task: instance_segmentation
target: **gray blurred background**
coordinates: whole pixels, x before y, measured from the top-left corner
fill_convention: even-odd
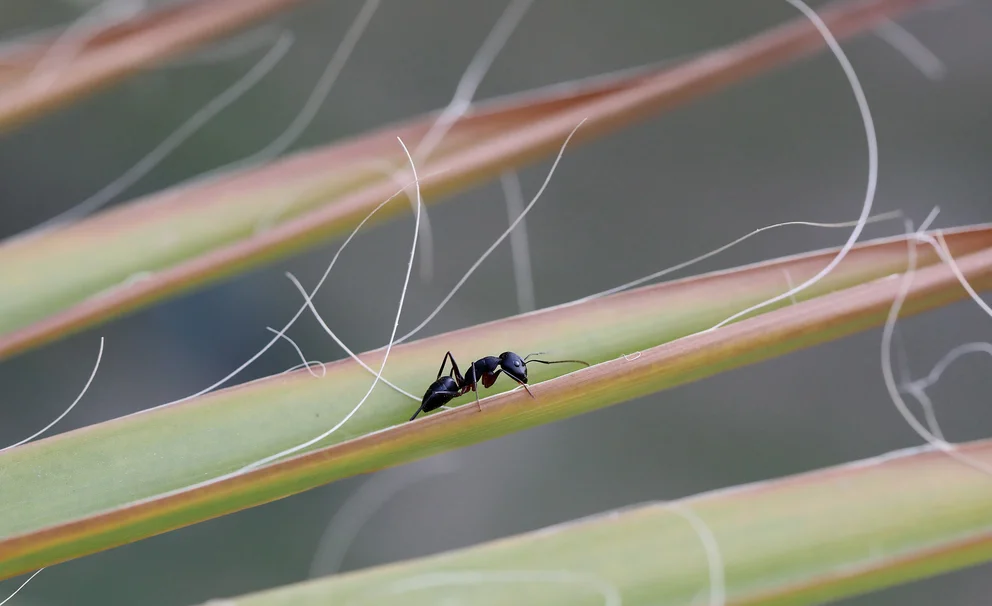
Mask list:
[[[342,569],[354,569],[451,549],[646,500],[667,499],[845,462],[920,443],[886,396],[878,362],[880,330],[873,331],[587,415],[376,474],[373,492],[396,492],[368,519],[343,557]],[[866,147],[861,121],[846,81],[832,56],[823,54],[567,152],[545,195],[528,219],[537,304],[544,307],[604,289],[695,256],[766,224],[790,220],[843,221],[858,217],[866,183]],[[0,364],[0,445],[15,441],[43,426],[72,400],[91,369],[100,336],[108,338],[102,368],[88,395],[59,427],[64,430],[95,423],[196,392],[236,367],[270,338],[264,327],[283,323],[298,306],[298,295],[281,273],[290,269],[311,285],[338,244],[330,244]],[[877,211],[902,209],[919,223],[935,204],[942,208],[937,227],[992,221],[992,4],[973,0],[915,13],[901,22],[946,63],[946,77],[930,81],[889,45],[871,34],[845,43],[872,105],[879,135],[881,166]],[[35,580],[12,604],[183,605],[304,580],[328,520],[368,478],[353,478],[271,504],[54,567]],[[0,238],[30,227],[80,201],[120,174],[262,56],[261,46],[227,62],[157,68],[0,138]],[[726,44],[797,16],[784,1],[605,2],[537,0],[478,91],[483,98],[681,56]],[[504,2],[384,1],[321,112],[293,149],[315,146],[446,105],[465,66],[504,8]],[[297,42],[273,73],[126,194],[123,200],[160,189],[260,149],[291,121],[362,2],[317,0],[264,25],[262,37],[290,28]],[[345,341],[358,351],[381,346],[388,337],[413,223],[408,215],[368,231],[355,242],[317,303]],[[508,222],[500,186],[494,181],[431,208],[437,262],[432,283],[413,281],[400,330],[411,328],[424,317]],[[992,434],[987,359],[972,357],[959,361],[930,392],[949,440],[971,440]],[[972,303],[960,303],[899,324],[914,377],[922,376],[951,346],[992,337],[992,323]],[[431,334],[518,312],[509,247],[502,246],[427,329]],[[844,602],[848,604],[976,604],[992,592],[987,565]],[[795,227],[768,232],[695,269],[693,273],[839,244],[849,232]],[[0,0],[0,34],[7,37],[72,21],[93,2]],[[309,357],[331,361],[343,355],[308,318],[291,333]],[[299,361],[289,346],[278,346],[242,376],[246,379],[277,372]],[[549,161],[519,173],[527,198],[541,185]],[[869,226],[866,238],[896,233],[901,224]],[[0,583],[0,597],[16,585]]]

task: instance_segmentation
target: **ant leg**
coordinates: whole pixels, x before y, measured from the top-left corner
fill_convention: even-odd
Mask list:
[[[473,384],[472,389],[475,394],[476,399],[478,408],[481,413],[483,409],[481,405],[481,402],[479,394],[478,386],[477,384]]]
[[[518,382],[519,385],[521,385],[532,399],[536,399],[536,398],[530,390],[527,384],[526,383]]]
[[[461,395],[460,391],[455,390],[453,391],[438,391],[433,394],[436,396],[446,396],[445,402],[450,402],[450,400]],[[422,412],[427,413],[439,408],[450,409],[450,407],[443,405],[431,408],[430,410],[425,411],[422,404],[410,419],[412,421]]]
[[[453,365],[456,367],[454,363],[454,359],[452,354],[449,350],[443,358],[441,366],[437,375],[436,379],[440,379],[444,371],[447,362],[450,357]]]
[[[481,379],[484,388],[488,388],[492,386],[496,382],[497,378],[501,372],[501,369],[497,369],[496,371],[487,375],[483,375]]]
[[[440,379],[444,371],[447,361],[448,356],[450,353],[449,351],[444,357],[442,361],[442,363],[437,375],[436,379]]]
[[[465,384],[465,379],[461,373],[455,360],[453,356],[449,350],[446,355],[446,356],[451,362],[453,376],[451,377],[455,379],[457,385],[460,387]]]
[[[532,399],[536,399],[532,392],[530,390],[527,384],[519,381],[507,373],[506,375],[519,385],[523,387]]]

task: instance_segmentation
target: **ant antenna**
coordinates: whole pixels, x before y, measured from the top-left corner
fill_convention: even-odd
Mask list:
[[[547,361],[534,359],[528,361],[525,357],[525,364],[531,362],[541,363],[548,365],[552,364],[569,363],[574,363],[581,364],[587,367],[591,366],[588,362],[577,360],[570,359],[564,360]],[[528,354],[531,355],[539,355],[537,354]]]
[[[533,356],[542,355],[546,354],[548,352],[535,352],[533,353],[527,354],[523,359],[525,362],[530,358]]]

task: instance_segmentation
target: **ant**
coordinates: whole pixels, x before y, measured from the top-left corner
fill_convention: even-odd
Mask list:
[[[544,364],[575,363],[582,364],[588,367],[589,363],[579,360],[566,360],[550,361],[529,359],[533,356],[540,355],[544,352],[533,353],[521,358],[518,354],[507,351],[497,356],[487,356],[472,363],[465,376],[462,375],[452,354],[449,350],[443,359],[435,382],[429,386],[423,398],[421,406],[410,419],[412,421],[422,412],[426,413],[438,409],[457,397],[471,391],[475,393],[477,403],[481,409],[477,384],[481,381],[483,387],[488,388],[492,386],[501,372],[522,386],[532,398],[534,397],[527,385],[527,364],[533,362]],[[452,367],[449,375],[442,376],[449,359]]]

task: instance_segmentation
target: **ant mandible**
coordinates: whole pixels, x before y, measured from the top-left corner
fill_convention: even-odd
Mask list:
[[[452,354],[449,350],[443,359],[435,382],[429,386],[422,400],[422,404],[410,419],[412,421],[422,412],[427,413],[442,407],[453,399],[470,391],[475,392],[476,400],[481,410],[478,388],[480,380],[484,388],[492,387],[501,371],[521,386],[534,398],[527,385],[527,364],[534,362],[544,364],[575,363],[582,364],[588,367],[589,363],[579,360],[568,360],[548,361],[529,358],[543,352],[529,354],[523,358],[513,352],[504,352],[498,356],[487,356],[472,363],[463,377]],[[451,370],[448,376],[442,376],[449,359],[451,363]]]

